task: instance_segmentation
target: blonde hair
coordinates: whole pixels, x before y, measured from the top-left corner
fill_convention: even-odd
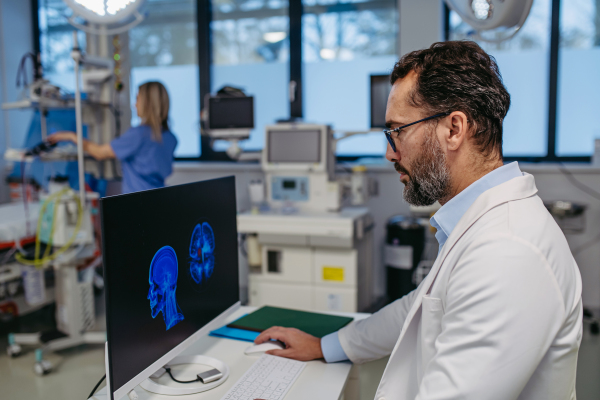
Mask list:
[[[141,119],[143,124],[147,125],[151,128],[153,141],[162,142],[162,131],[169,130],[168,121],[169,107],[170,105],[168,93],[164,85],[156,81],[151,81],[140,85],[138,91],[139,101],[138,114]]]

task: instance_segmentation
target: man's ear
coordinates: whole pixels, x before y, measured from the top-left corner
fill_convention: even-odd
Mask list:
[[[444,119],[444,139],[446,142],[447,149],[450,151],[458,151],[462,145],[467,141],[469,128],[468,119],[465,113],[461,111],[455,111],[445,118]]]

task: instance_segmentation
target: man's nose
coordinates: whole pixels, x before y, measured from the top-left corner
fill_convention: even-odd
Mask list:
[[[389,143],[387,143],[386,154],[386,159],[391,162],[400,161],[400,156],[398,152],[394,152]]]

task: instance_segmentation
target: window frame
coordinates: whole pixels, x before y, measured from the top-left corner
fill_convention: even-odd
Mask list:
[[[547,152],[546,156],[517,156],[505,155],[504,160],[508,162],[512,161],[535,162],[576,162],[587,163],[591,162],[591,156],[560,156],[556,154],[557,139],[558,83],[560,28],[560,12],[561,0],[551,0],[551,19],[549,65],[549,77]],[[304,11],[302,0],[289,0],[289,25],[290,57],[289,61],[290,75],[290,83],[295,82],[295,90],[294,102],[290,97],[290,118],[302,118],[303,114],[302,87],[302,18]],[[204,97],[211,92],[212,41],[210,24],[212,20],[212,5],[211,0],[196,0],[197,41],[199,80],[200,109],[204,108]],[[206,151],[209,147],[209,138],[201,136],[201,155],[197,157],[177,157],[175,161],[222,161],[228,159],[220,152]],[[39,0],[30,0],[32,9],[33,47],[36,52],[40,52]],[[444,39],[449,41],[450,31],[450,8],[444,3],[444,18],[443,25]],[[354,156],[337,156],[338,161],[353,161],[360,158],[377,158],[381,156],[367,155],[358,155]]]
[[[302,33],[302,21],[303,7],[302,0],[289,0],[288,10],[290,51],[289,62],[290,80],[289,85],[292,81],[296,82],[294,101],[290,101],[290,118],[302,118],[303,113],[302,104],[302,47],[301,43]],[[211,84],[212,50],[211,24],[212,18],[212,0],[196,0],[196,8],[198,40],[197,45],[199,69],[200,98],[199,100],[200,108],[199,112],[203,109],[205,96],[210,93]],[[230,161],[224,152],[215,152],[210,147],[210,139],[202,134],[200,143],[201,153],[199,157],[189,158],[175,158],[176,161]]]
[[[547,152],[546,156],[504,156],[504,162],[518,161],[538,163],[545,162],[568,162],[591,163],[591,156],[558,156],[556,152],[557,140],[558,94],[560,38],[560,12],[561,0],[551,0],[551,20],[549,62],[549,80],[548,110]],[[445,16],[444,28],[445,40],[449,40],[450,34],[450,8],[444,3],[445,11]]]

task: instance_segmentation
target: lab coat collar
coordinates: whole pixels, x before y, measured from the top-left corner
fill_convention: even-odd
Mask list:
[[[502,184],[514,178],[523,176],[517,162],[512,162],[494,170],[488,173],[470,185],[445,204],[431,217],[430,222],[433,227],[437,229],[436,238],[438,240],[440,251],[450,235],[454,230],[463,216],[480,195],[492,188]]]
[[[505,203],[534,196],[537,192],[533,176],[523,172],[523,176],[512,179],[488,190],[481,195],[476,200],[463,216],[451,233],[439,254],[431,270],[421,285],[417,288],[418,292],[416,299],[411,309],[408,314],[401,331],[399,338],[391,355],[393,357],[406,332],[407,329],[416,313],[421,307],[423,296],[429,293],[445,259],[454,246],[472,225],[482,217],[485,213],[498,206]]]

